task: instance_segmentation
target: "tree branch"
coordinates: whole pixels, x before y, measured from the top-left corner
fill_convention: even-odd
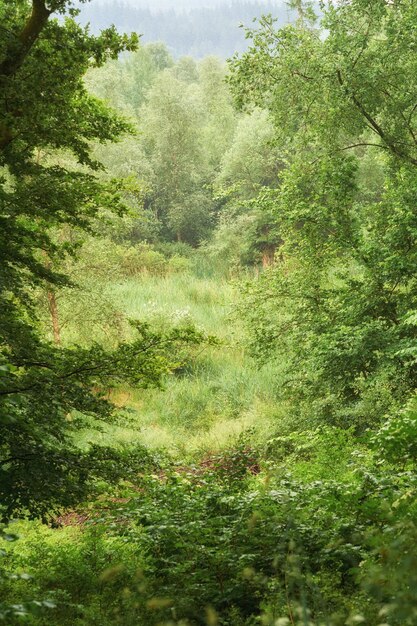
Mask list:
[[[359,147],[375,147],[384,150],[389,150],[389,147],[381,144],[370,142],[361,142],[338,148],[329,154],[337,154],[335,153],[353,149]],[[322,159],[326,155],[322,153],[322,155],[313,160],[309,165],[313,165]]]
[[[51,13],[46,7],[45,0],[32,0],[32,11],[20,33],[11,38],[9,44],[4,52],[2,61],[0,63],[0,89],[5,91],[5,81],[13,76],[19,70],[47,22]],[[13,135],[10,129],[4,124],[0,124],[0,150],[6,148],[13,140]]]
[[[30,454],[29,454],[22,456],[13,456],[0,461],[0,467],[6,465],[15,461],[25,461],[31,458],[35,458],[38,456],[34,453]]]
[[[24,365],[29,366],[41,367],[52,370],[55,375],[55,379],[57,382],[65,380],[74,376],[96,372],[108,368],[108,362],[104,361],[96,364],[90,365],[90,361],[84,363],[75,369],[60,374],[56,374],[53,369],[53,366],[42,362],[27,363]],[[25,387],[12,389],[0,390],[0,397],[19,394],[31,391],[42,385],[44,381],[42,380]],[[154,339],[135,352],[135,355],[145,353],[151,349],[163,343],[162,339]],[[112,370],[117,371],[121,359],[116,358],[112,363]],[[108,377],[113,376],[112,371],[108,371]]]
[[[23,63],[47,22],[51,13],[46,7],[44,0],[32,0],[32,10],[22,30],[9,45],[6,49],[3,60],[0,64],[0,77],[9,77],[13,76]]]
[[[402,159],[408,160],[412,164],[417,166],[417,159],[398,148],[395,144],[387,135],[383,129],[373,117],[368,112],[355,94],[349,91],[344,83],[340,70],[337,70],[337,75],[339,84],[344,90],[347,96],[349,96],[357,108],[367,121],[372,129],[384,142],[389,150],[396,156]]]

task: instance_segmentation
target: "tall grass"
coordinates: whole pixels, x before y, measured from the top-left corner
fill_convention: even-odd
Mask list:
[[[198,326],[210,333],[215,333],[221,337],[231,338],[234,329],[228,323],[228,318],[233,302],[233,287],[225,281],[220,282],[208,279],[201,279],[187,273],[157,277],[159,276],[145,275],[137,278],[109,284],[106,290],[109,299],[121,309],[125,315],[131,318],[154,321],[159,320],[177,322],[186,319],[192,320]]]
[[[113,395],[113,400],[124,410],[124,418],[100,431],[93,427],[78,434],[78,443],[86,446],[89,441],[114,445],[141,443],[153,448],[164,448],[179,456],[221,448],[246,429],[267,430],[272,418],[274,399],[274,372],[267,368],[259,369],[245,352],[243,329],[231,315],[237,295],[232,285],[224,280],[197,277],[188,273],[161,276],[143,275],[139,277],[110,282],[105,288],[105,296],[127,318],[145,320],[155,324],[166,324],[189,321],[208,333],[220,338],[220,346],[206,348],[190,365],[182,375],[168,377],[162,390],[118,389]]]

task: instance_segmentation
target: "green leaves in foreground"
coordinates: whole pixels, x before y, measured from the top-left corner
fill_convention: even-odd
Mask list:
[[[254,463],[259,462],[259,452],[242,439],[221,454],[186,465],[172,463],[142,476],[139,485],[125,481],[114,493],[78,509],[81,528],[48,529],[28,528],[29,536],[8,550],[10,566],[29,569],[34,577],[32,592],[42,597],[52,587],[61,600],[48,616],[50,626],[69,626],[77,620],[86,626],[96,619],[101,625],[176,626],[238,626],[293,624],[300,626],[344,626],[364,623],[368,626],[415,626],[416,499],[415,463],[404,471],[393,473],[391,464],[367,462],[366,466],[354,446],[346,462],[344,450],[338,461],[346,470],[333,480],[331,467],[322,478],[296,478],[287,471],[254,472]],[[316,467],[329,432],[320,439],[317,434],[309,449],[311,466]],[[14,584],[4,597],[22,600],[28,597],[28,589]],[[336,430],[333,438],[343,438],[343,431]],[[376,459],[381,450],[374,448]]]
[[[28,344],[18,354],[10,355],[10,362],[3,365],[0,383],[0,400],[2,420],[0,424],[0,498],[4,517],[19,512],[36,516],[45,515],[50,508],[61,505],[68,506],[84,498],[100,472],[109,479],[117,480],[126,469],[122,454],[107,449],[104,455],[97,449],[82,454],[72,443],[73,434],[87,419],[106,420],[112,416],[114,408],[108,398],[109,391],[118,385],[127,384],[140,388],[162,385],[164,376],[181,367],[192,354],[194,347],[213,341],[191,327],[174,328],[165,332],[154,332],[145,324],[136,324],[138,338],[130,343],[123,343],[111,353],[98,345],[85,349],[78,348],[64,349],[36,343]],[[103,462],[107,455],[110,465]],[[144,458],[148,455],[144,452],[138,451]]]
[[[0,602],[0,621],[9,622],[15,618],[24,618],[30,615],[41,615],[45,609],[52,609],[56,608],[56,604],[50,599],[40,601],[34,600],[13,604]],[[18,574],[9,572],[3,568],[2,561],[7,555],[6,550],[0,549],[0,587],[3,587],[5,581],[24,581],[28,582],[32,580],[31,576],[25,573]],[[7,543],[18,541],[18,536],[11,533],[7,528],[0,526],[0,541]]]

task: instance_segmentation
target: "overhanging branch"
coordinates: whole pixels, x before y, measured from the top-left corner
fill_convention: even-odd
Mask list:
[[[9,77],[13,76],[23,63],[33,45],[36,41],[47,22],[51,13],[46,7],[44,0],[32,0],[32,10],[21,32],[11,41],[4,54],[2,62],[0,64],[0,77]]]
[[[337,75],[338,81],[340,85],[362,115],[367,121],[370,128],[381,138],[388,150],[390,150],[395,156],[408,161],[417,167],[417,159],[412,156],[400,148],[398,146],[388,135],[376,120],[365,108],[361,102],[354,93],[349,90],[344,83],[340,70],[338,70]]]
[[[32,10],[21,32],[12,36],[0,63],[0,89],[5,90],[8,79],[14,76],[23,64],[32,47],[39,37],[49,18],[51,11],[45,6],[45,0],[32,0]],[[6,148],[13,140],[13,134],[9,128],[4,124],[0,124],[0,150]]]

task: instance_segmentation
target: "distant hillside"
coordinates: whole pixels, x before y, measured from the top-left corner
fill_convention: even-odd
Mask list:
[[[212,54],[225,58],[231,56],[235,52],[242,52],[247,46],[243,30],[238,27],[242,23],[250,25],[254,17],[269,13],[273,14],[281,24],[290,20],[290,12],[285,4],[268,0],[236,0],[229,4],[219,4],[209,7],[202,6],[190,8],[190,4],[194,4],[194,0],[184,0],[175,4],[176,8],[164,9],[168,4],[168,0],[159,0],[151,9],[146,6],[146,0],[141,0],[140,4],[133,5],[121,1],[83,4],[79,21],[84,24],[89,21],[94,32],[113,24],[120,30],[127,32],[134,31],[143,34],[143,42],[164,41],[174,56],[191,55],[197,58]]]
[[[123,0],[124,4],[126,4],[141,9],[149,8],[153,12],[157,13],[171,10],[175,10],[177,12],[182,12],[205,7],[212,8],[220,6],[229,6],[237,0]],[[286,4],[286,0],[275,0],[272,2],[276,5],[280,5],[284,6]],[[110,0],[91,0],[96,4],[110,3]],[[266,4],[271,3],[271,0],[257,0],[257,3],[262,4]],[[245,0],[241,0],[239,4],[243,4]],[[250,0],[245,1],[249,2]]]

